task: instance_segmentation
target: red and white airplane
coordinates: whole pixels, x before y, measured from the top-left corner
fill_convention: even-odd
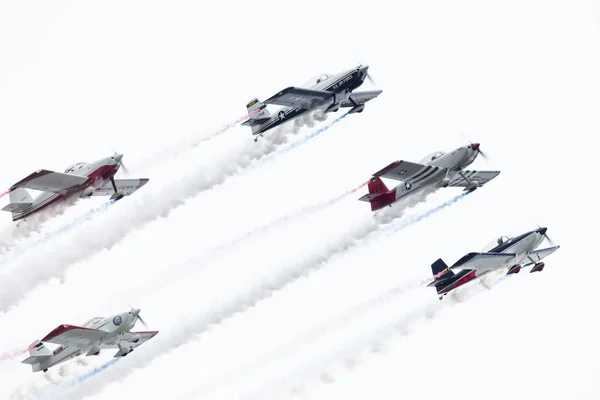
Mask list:
[[[62,173],[43,169],[38,170],[11,186],[9,192],[10,204],[1,209],[12,213],[12,220],[16,221],[27,217],[39,211],[52,204],[76,195],[83,199],[92,196],[111,196],[110,200],[118,200],[127,195],[131,194],[147,183],[149,179],[142,178],[138,179],[113,179],[120,167],[125,169],[121,161],[123,154],[115,154],[111,156],[89,163],[80,162],[69,167]],[[44,191],[33,199],[26,189]]]
[[[419,163],[415,163],[402,160],[395,161],[373,175],[368,185],[368,193],[361,197],[361,201],[370,202],[372,211],[376,211],[384,207],[389,206],[403,198],[411,195],[426,188],[457,187],[463,187],[466,192],[475,190],[496,177],[501,171],[485,171],[465,170],[480,154],[485,157],[480,149],[480,143],[473,143],[467,146],[460,147],[448,153],[436,152],[426,157]],[[402,181],[403,183],[392,189],[388,189],[381,177]]]
[[[34,341],[29,348],[30,356],[21,363],[30,364],[33,372],[42,371],[47,372],[48,368],[83,354],[87,356],[98,355],[102,349],[119,349],[113,357],[125,357],[137,347],[154,337],[159,331],[147,331],[131,332],[138,319],[145,325],[140,315],[140,309],[134,309],[107,318],[99,317],[93,318],[81,326],[77,326],[65,324],[58,326],[41,340]],[[50,350],[41,342],[47,342],[60,344],[54,351]]]

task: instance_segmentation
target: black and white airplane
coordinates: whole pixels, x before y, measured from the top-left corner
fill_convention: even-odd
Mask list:
[[[310,88],[294,87],[288,87],[263,102],[255,98],[247,104],[247,110],[250,118],[241,124],[251,127],[253,136],[259,135],[284,123],[292,120],[310,111],[320,109],[326,112],[336,112],[342,107],[351,107],[350,113],[361,113],[364,109],[366,103],[379,95],[383,91],[379,90],[358,92],[352,92],[362,85],[366,77],[370,79],[367,71],[369,66],[361,66],[333,75],[323,74]],[[284,106],[277,114],[273,115],[265,108],[269,104]],[[254,137],[256,142],[258,137]]]
[[[521,268],[534,264],[530,272],[542,271],[545,265],[541,260],[556,251],[561,246],[554,246],[546,234],[547,228],[543,227],[520,235],[514,238],[503,236],[497,239],[496,246],[486,252],[472,252],[465,255],[449,268],[442,259],[438,259],[431,267],[435,280],[426,286],[435,286],[440,299],[451,291],[474,279],[482,276],[488,273],[505,267],[509,267],[507,275],[520,272]],[[552,246],[545,249],[535,250],[545,239],[549,240]],[[454,273],[452,269],[461,269],[459,273]]]

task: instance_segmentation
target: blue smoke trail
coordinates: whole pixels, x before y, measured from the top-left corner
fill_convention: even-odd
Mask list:
[[[61,383],[56,383],[51,386],[46,388],[43,392],[36,396],[37,399],[55,398],[59,397],[60,392],[62,392],[77,385],[94,376],[105,370],[116,363],[121,358],[113,358],[113,359],[99,366],[94,368],[90,371],[78,375],[69,381]]]
[[[311,139],[319,135],[325,131],[329,129],[334,125],[346,117],[349,113],[347,112],[324,126],[316,130],[307,136],[296,142],[290,144],[280,150],[278,150],[262,158],[261,161],[265,162],[270,160],[275,157],[286,153],[306,143]]]
[[[8,253],[9,257],[3,257],[0,262],[4,263],[16,258],[33,247],[44,243],[50,239],[66,232],[83,222],[91,219],[97,215],[106,211],[110,206],[116,202],[116,200],[111,200],[93,209],[89,210],[87,213],[64,225],[58,229],[56,231],[44,234],[44,236],[33,243],[21,243],[14,246]]]
[[[383,233],[388,230],[390,235],[391,234],[403,229],[425,218],[430,216],[435,213],[455,203],[467,195],[472,192],[464,192],[447,201],[425,212],[415,216],[409,216],[405,218],[400,219],[398,224],[392,224],[387,227],[383,228],[379,233]]]

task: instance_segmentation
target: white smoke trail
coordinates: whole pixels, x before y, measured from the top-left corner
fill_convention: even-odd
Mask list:
[[[201,192],[224,182],[228,177],[241,173],[250,166],[286,143],[291,128],[292,133],[296,132],[306,123],[312,124],[312,117],[308,115],[297,119],[274,132],[266,139],[257,144],[250,140],[241,147],[206,163],[206,159],[198,158],[197,164],[185,166],[195,172],[185,175],[177,174],[162,187],[147,185],[143,188],[144,192],[124,199],[111,208],[111,212],[80,226],[52,240],[37,246],[35,251],[28,252],[12,262],[4,266],[0,273],[0,280],[3,284],[0,290],[0,311],[6,310],[39,284],[53,277],[62,279],[68,266],[89,256],[102,249],[109,248],[119,242],[131,231],[155,220],[173,209],[182,205],[185,201]],[[103,232],[102,236],[96,233]]]
[[[64,398],[78,399],[85,395],[101,391],[104,386],[116,379],[121,379],[127,376],[134,370],[148,366],[153,359],[183,345],[196,336],[208,330],[232,316],[253,306],[300,278],[323,268],[332,257],[355,245],[357,240],[363,238],[380,227],[402,216],[408,208],[412,207],[424,201],[428,195],[436,190],[432,188],[417,193],[376,215],[364,218],[349,228],[342,237],[337,237],[318,251],[310,255],[305,259],[293,264],[285,266],[279,271],[275,271],[266,283],[261,278],[257,281],[245,283],[246,292],[238,294],[235,298],[228,303],[220,302],[211,310],[192,318],[178,322],[175,329],[170,336],[164,335],[155,339],[153,352],[141,353],[127,362],[119,365],[109,370],[98,379],[82,386]]]
[[[284,391],[290,390],[296,391],[309,381],[316,380],[323,381],[323,377],[328,377],[328,381],[334,380],[329,372],[337,365],[349,365],[349,361],[357,358],[357,354],[361,353],[366,349],[372,349],[370,353],[378,353],[384,342],[395,338],[402,337],[412,334],[416,325],[423,320],[432,320],[444,309],[468,300],[484,290],[490,290],[503,280],[504,276],[499,276],[504,273],[499,271],[485,276],[475,283],[455,290],[445,297],[443,301],[434,300],[405,315],[398,319],[372,330],[370,334],[359,338],[323,357],[312,359],[310,363],[286,377],[268,385],[247,398],[260,398],[271,397],[266,395],[266,391],[272,392],[277,389],[269,389],[274,387]],[[365,315],[373,309],[364,309],[354,315],[355,319]],[[377,307],[382,303],[375,303],[372,308]],[[353,365],[346,370],[354,369],[357,365]],[[286,397],[284,393],[277,394]]]
[[[68,208],[77,202],[77,196],[71,196],[57,203],[53,204],[42,210],[28,217],[24,220],[16,221],[6,227],[4,231],[0,235],[0,254],[4,254],[8,252],[19,242],[31,236],[32,234],[40,232],[46,222],[59,216],[64,214]]]

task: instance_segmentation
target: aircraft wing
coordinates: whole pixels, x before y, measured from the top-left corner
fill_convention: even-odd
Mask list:
[[[373,90],[375,91],[352,92],[349,97],[358,105],[363,104],[375,98],[382,93],[382,90]],[[350,100],[346,100],[342,102],[341,101],[340,106],[343,107],[354,107],[355,105]]]
[[[334,94],[333,92],[293,87],[288,87],[270,98],[264,101],[265,104],[273,104],[283,106],[293,107],[301,109],[311,109],[316,107],[333,98]]]
[[[14,190],[18,188],[24,188],[43,191],[65,194],[71,189],[88,182],[90,179],[84,176],[61,173],[42,169],[36,171],[12,186],[10,190]]]
[[[516,255],[513,253],[495,253],[491,252],[481,253],[472,252],[474,253],[469,253],[456,262],[451,268],[454,269],[466,269],[489,270],[494,270],[498,268],[505,267],[516,259]]]
[[[374,176],[383,177],[396,180],[408,182],[415,184],[435,176],[445,176],[447,169],[433,166],[429,166],[400,160],[401,161],[396,161],[372,175]]]
[[[131,194],[146,184],[150,180],[145,178],[138,179],[115,179],[115,184],[119,192],[125,195],[129,195]],[[111,196],[115,193],[111,182],[107,181],[105,185],[101,188],[95,189],[91,196]]]
[[[466,170],[462,171],[463,175],[472,181],[477,181],[480,186],[488,182],[493,179],[500,174],[500,171],[471,171]],[[465,187],[470,183],[462,177],[459,173],[454,173],[456,174],[452,177],[448,186],[451,187]]]
[[[91,346],[103,339],[109,334],[105,331],[65,324],[64,325],[60,325],[43,338],[41,342],[47,342],[59,344],[63,346],[74,346],[84,348]]]
[[[556,246],[548,248],[533,251],[528,254],[528,257],[535,262],[539,261],[544,258],[556,251],[560,246]]]
[[[159,331],[141,331],[137,332],[124,332],[117,336],[112,337],[104,341],[100,346],[100,347],[104,349],[113,348],[119,348],[119,344],[133,347],[137,347],[146,342],[158,334]]]

